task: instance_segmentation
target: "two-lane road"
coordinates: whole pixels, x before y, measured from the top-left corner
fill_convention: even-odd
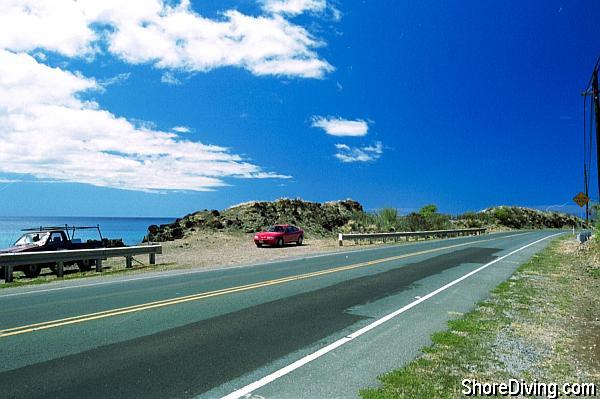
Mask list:
[[[418,354],[432,332],[443,328],[449,317],[468,310],[556,235],[555,231],[503,233],[339,253],[253,266],[206,271],[184,271],[124,277],[106,277],[0,291],[0,396],[8,398],[169,398],[241,396],[251,393],[265,397],[355,397],[359,388],[377,383],[374,376],[403,364]]]

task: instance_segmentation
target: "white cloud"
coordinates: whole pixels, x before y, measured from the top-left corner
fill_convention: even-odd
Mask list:
[[[46,1],[24,0],[3,0],[0,4],[0,47],[17,51],[30,51],[38,48],[57,52],[67,56],[76,56],[93,52],[93,43],[97,38],[97,34],[89,27],[94,17],[84,12],[85,4],[62,0]]]
[[[379,159],[383,153],[383,146],[381,142],[377,142],[373,145],[361,147],[351,147],[345,144],[336,144],[335,146],[338,151],[335,155],[336,158],[345,163],[360,162],[370,162]]]
[[[220,67],[232,66],[246,69],[256,75],[277,75],[307,78],[321,78],[334,68],[314,51],[324,44],[312,36],[306,29],[287,20],[285,16],[301,10],[319,10],[324,0],[282,1],[266,1],[265,8],[268,4],[281,12],[260,16],[249,16],[235,10],[225,10],[219,19],[206,18],[193,11],[188,0],[172,5],[173,1],[155,0],[138,0],[131,2],[116,0],[3,0],[0,4],[0,47],[18,52],[40,50],[53,51],[69,57],[94,55],[105,44],[109,52],[127,62],[135,64],[152,63],[156,68],[192,71],[206,71]]]
[[[191,132],[191,129],[189,127],[185,126],[176,126],[171,129],[171,130],[178,133],[187,133]]]
[[[328,117],[314,116],[312,119],[312,126],[323,129],[329,135],[341,137],[359,137],[367,135],[368,131],[368,123],[365,121],[360,119],[354,120],[348,120],[337,117]]]
[[[225,148],[182,139],[178,134],[160,131],[144,125],[138,126],[101,108],[97,103],[79,99],[82,93],[102,89],[97,81],[80,75],[41,64],[33,57],[0,49],[0,161],[0,173],[27,175],[43,180],[86,183],[92,185],[135,190],[208,190],[225,185],[224,178],[284,178],[288,177],[266,172]]]
[[[260,0],[263,10],[268,13],[285,15],[292,17],[306,13],[316,14],[324,16],[327,15],[334,21],[339,21],[342,17],[342,13],[332,3],[325,0]]]
[[[182,83],[172,72],[168,71],[165,71],[161,76],[161,82],[170,85],[181,85]]]
[[[341,11],[334,6],[330,4],[329,9],[331,13],[331,17],[334,21],[339,22],[342,18],[343,15]]]
[[[262,0],[262,6],[265,11],[272,13],[294,15],[298,15],[308,11],[309,12],[323,12],[327,6],[327,0]]]
[[[306,78],[321,78],[335,69],[315,51],[325,44],[302,27],[287,19],[303,12],[321,13],[326,0],[272,1],[274,9],[257,16],[246,15],[236,10],[225,10],[216,19],[206,18],[194,11],[188,0],[138,0],[131,2],[116,0],[0,0],[0,151],[0,173],[32,176],[40,181],[55,182],[76,182],[102,186],[136,190],[207,190],[224,185],[227,178],[285,178],[289,177],[265,171],[226,148],[183,139],[177,133],[186,133],[186,126],[175,126],[171,132],[160,131],[151,121],[128,120],[115,115],[83,96],[129,79],[128,72],[103,80],[92,79],[77,73],[44,65],[51,51],[68,58],[82,58],[91,63],[98,53],[107,53],[131,64],[149,64],[164,71],[160,81],[169,84],[181,84],[178,74],[228,67],[243,68],[256,75],[275,75]]]
[[[129,72],[125,73],[121,73],[115,76],[105,79],[104,79],[100,82],[101,86],[106,87],[108,86],[121,84],[130,78],[131,74]],[[43,61],[45,60],[40,60]]]

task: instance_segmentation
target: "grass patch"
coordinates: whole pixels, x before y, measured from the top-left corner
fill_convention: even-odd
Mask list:
[[[465,378],[474,379],[483,383],[504,382],[511,378],[562,383],[579,381],[599,383],[600,366],[587,360],[575,349],[589,344],[589,321],[598,323],[592,318],[600,313],[600,306],[597,302],[599,269],[588,269],[583,264],[600,251],[597,247],[585,253],[573,252],[570,248],[572,237],[568,236],[557,240],[520,267],[511,278],[496,287],[488,299],[478,304],[474,310],[448,323],[448,330],[432,334],[432,346],[424,348],[421,356],[402,368],[380,376],[381,387],[361,390],[360,395],[365,399],[418,398],[463,398],[461,381]],[[599,335],[592,332],[592,340]],[[597,284],[588,284],[588,279]]]
[[[0,289],[47,284],[59,281],[71,280],[98,277],[103,277],[148,271],[160,271],[167,267],[177,266],[176,263],[170,262],[172,263],[161,263],[153,265],[141,265],[135,266],[129,269],[122,267],[113,267],[111,266],[107,267],[100,273],[94,271],[82,272],[70,270],[67,270],[63,278],[59,278],[54,274],[46,274],[32,279],[15,277],[12,283],[0,283]]]

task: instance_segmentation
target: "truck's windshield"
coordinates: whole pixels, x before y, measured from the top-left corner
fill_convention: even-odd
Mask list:
[[[14,244],[16,246],[30,245],[33,244],[40,246],[44,245],[49,237],[50,233],[46,232],[33,232],[22,235]]]

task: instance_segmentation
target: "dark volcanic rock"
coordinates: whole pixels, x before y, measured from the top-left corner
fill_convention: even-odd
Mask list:
[[[346,225],[353,219],[355,214],[364,212],[361,204],[352,200],[337,201],[324,203],[309,202],[298,199],[281,199],[271,202],[250,202],[237,205],[220,212],[216,210],[209,210],[200,211],[187,215],[171,224],[158,226],[154,225],[149,227],[148,241],[168,241],[184,237],[191,229],[212,231],[219,230],[229,230],[242,231],[248,233],[259,231],[272,224],[281,223],[296,224],[310,233],[320,235],[330,233]]]

